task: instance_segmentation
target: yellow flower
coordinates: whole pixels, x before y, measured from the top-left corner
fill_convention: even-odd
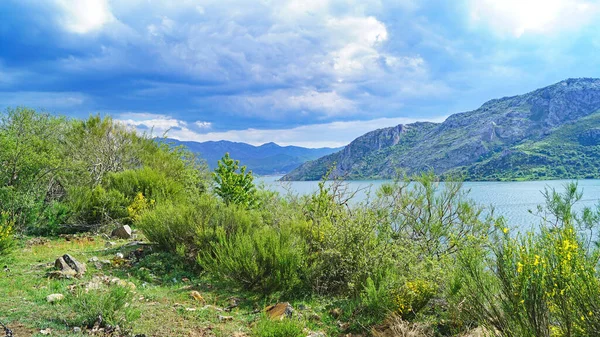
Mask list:
[[[510,230],[506,227],[504,227],[502,231],[503,231],[504,234],[507,234],[509,231]]]
[[[540,263],[540,257],[539,255],[535,255],[535,259],[533,265],[536,266]]]
[[[523,264],[520,262],[518,262],[517,265],[517,273],[521,273],[523,270]]]

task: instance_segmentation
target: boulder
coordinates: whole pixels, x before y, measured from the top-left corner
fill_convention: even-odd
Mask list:
[[[131,226],[125,225],[117,228],[112,231],[111,235],[112,237],[116,237],[120,239],[130,239],[132,236],[132,231],[130,227]]]
[[[78,261],[70,255],[66,254],[62,256],[62,258],[71,269],[75,270],[78,276],[84,275],[86,271],[86,266],[85,264]]]
[[[293,309],[289,302],[283,302],[279,303],[275,304],[277,305],[272,305],[265,308],[265,311],[268,317],[275,320],[281,320],[287,317],[291,317],[293,313]]]

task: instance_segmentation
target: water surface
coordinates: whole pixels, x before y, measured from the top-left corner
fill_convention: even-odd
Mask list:
[[[465,182],[463,187],[470,190],[469,197],[479,204],[485,206],[494,206],[495,214],[504,216],[512,227],[527,228],[539,224],[539,217],[529,212],[529,210],[536,211],[537,206],[544,203],[542,192],[545,187],[554,188],[561,191],[564,185],[570,182],[570,180],[553,180],[549,181],[503,182]],[[264,183],[267,188],[284,194],[288,192],[301,195],[312,193],[318,189],[318,181],[310,181],[278,182],[279,176],[266,176],[255,179],[259,183]],[[579,210],[585,206],[596,206],[600,198],[600,180],[579,180],[578,184],[583,193],[583,199],[574,206]],[[356,200],[365,200],[368,190],[374,191],[384,183],[390,182],[386,180],[368,180],[366,181],[351,181],[347,182],[350,190],[360,189],[356,196]]]

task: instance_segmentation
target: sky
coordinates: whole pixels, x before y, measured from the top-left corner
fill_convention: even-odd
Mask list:
[[[257,145],[269,142],[310,147],[340,147],[370,130],[418,121],[440,122],[453,113],[476,109],[490,99],[520,94],[573,77],[600,77],[600,1],[582,0],[393,0],[1,0],[0,5],[0,108],[23,106],[83,119],[92,114],[108,115],[143,132],[190,141],[225,140],[245,142]]]

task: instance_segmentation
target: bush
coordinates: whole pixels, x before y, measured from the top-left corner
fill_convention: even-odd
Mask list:
[[[591,209],[583,210],[584,217],[577,217],[571,208],[581,197],[575,184],[569,184],[564,194],[546,190],[546,212],[553,217],[545,217],[543,225],[536,233],[531,232],[513,237],[503,226],[498,228],[499,234],[494,241],[492,251],[466,251],[460,256],[464,287],[460,296],[466,300],[467,310],[471,317],[499,336],[594,336],[600,328],[600,320],[597,314],[600,308],[600,285],[596,270],[599,254],[597,246],[592,244],[591,237],[584,235],[579,225],[592,226],[591,221],[599,219],[598,214],[593,215]]]
[[[287,319],[281,320],[272,320],[267,317],[263,317],[258,321],[253,329],[254,335],[258,337],[299,337],[307,335],[303,331],[303,327],[298,321],[294,320]]]
[[[91,328],[95,323],[99,323],[101,327],[110,326],[114,327],[118,325],[121,329],[126,331],[132,324],[140,316],[140,312],[131,305],[134,293],[129,287],[114,285],[107,289],[88,292],[82,291],[74,298],[74,308],[77,313],[75,325],[83,325]]]
[[[305,258],[305,251],[302,242],[287,230],[279,230],[267,227],[263,227],[246,232],[239,232],[228,236],[222,229],[217,234],[217,240],[211,244],[211,249],[205,252],[201,252],[198,257],[199,264],[210,273],[231,281],[247,289],[257,290],[267,294],[278,291],[290,291],[299,285]]]
[[[161,248],[173,252],[177,251],[178,247],[183,247],[183,249],[193,252],[197,251],[196,244],[199,236],[202,236],[203,228],[206,224],[207,218],[213,215],[215,206],[211,198],[201,197],[196,204],[186,203],[174,204],[171,202],[165,202],[157,205],[152,210],[142,213],[136,222],[136,224],[143,232],[146,237],[151,241],[159,244]]]
[[[4,212],[0,212],[0,255],[3,255],[9,253],[14,244],[13,235],[14,223],[11,219],[8,213]]]

